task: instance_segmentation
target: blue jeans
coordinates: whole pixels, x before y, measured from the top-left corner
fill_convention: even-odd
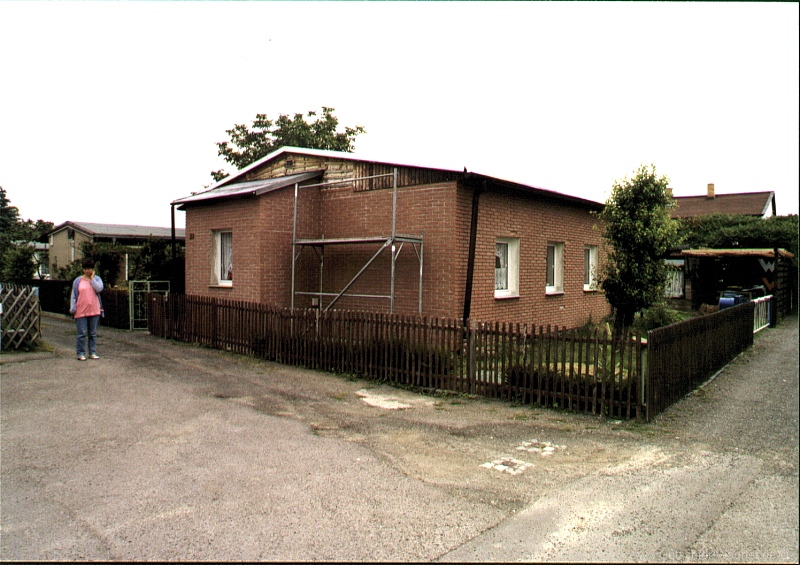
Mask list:
[[[97,328],[100,316],[92,316],[90,317],[75,318],[77,328],[76,349],[78,356],[86,354],[86,341],[88,336],[89,355],[96,353],[97,332]]]

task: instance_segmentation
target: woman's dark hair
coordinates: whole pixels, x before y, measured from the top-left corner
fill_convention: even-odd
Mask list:
[[[93,269],[94,267],[94,262],[93,260],[88,258],[84,258],[81,263],[82,268],[85,269]]]

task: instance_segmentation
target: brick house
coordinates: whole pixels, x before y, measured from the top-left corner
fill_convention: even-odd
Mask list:
[[[594,274],[603,255],[593,213],[603,208],[600,203],[470,172],[361,159],[350,153],[283,147],[203,191],[171,202],[186,214],[186,293],[263,303],[284,307],[361,310],[462,318],[576,326],[609,314],[609,305],[594,283]]]

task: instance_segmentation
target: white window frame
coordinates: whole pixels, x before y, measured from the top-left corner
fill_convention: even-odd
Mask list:
[[[597,281],[598,263],[598,246],[592,245],[584,245],[584,283],[583,287],[584,291],[595,291],[598,287]]]
[[[495,290],[494,294],[495,298],[513,298],[519,296],[519,258],[520,242],[519,238],[497,237],[495,247]],[[505,248],[507,252],[507,265],[503,266],[502,263],[503,259],[501,251],[501,247]],[[505,281],[500,280],[501,275],[499,269],[505,269],[504,277]],[[502,287],[505,282],[505,288]]]
[[[232,257],[233,251],[233,238],[231,229],[222,229],[212,231],[212,284],[218,286],[233,286],[233,280],[232,271],[233,267]],[[222,272],[222,262],[224,256],[222,246],[228,236],[230,239],[230,257],[229,274],[227,275]]]
[[[563,294],[564,267],[564,242],[548,242],[546,254],[546,294]],[[552,261],[550,250],[552,249]]]

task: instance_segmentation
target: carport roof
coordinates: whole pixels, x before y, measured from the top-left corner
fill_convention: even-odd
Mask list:
[[[755,257],[774,258],[776,250],[767,248],[741,248],[739,249],[691,249],[682,251],[682,255],[693,257],[745,257],[750,256]],[[784,249],[777,249],[778,255],[784,258],[791,258],[795,256]]]

